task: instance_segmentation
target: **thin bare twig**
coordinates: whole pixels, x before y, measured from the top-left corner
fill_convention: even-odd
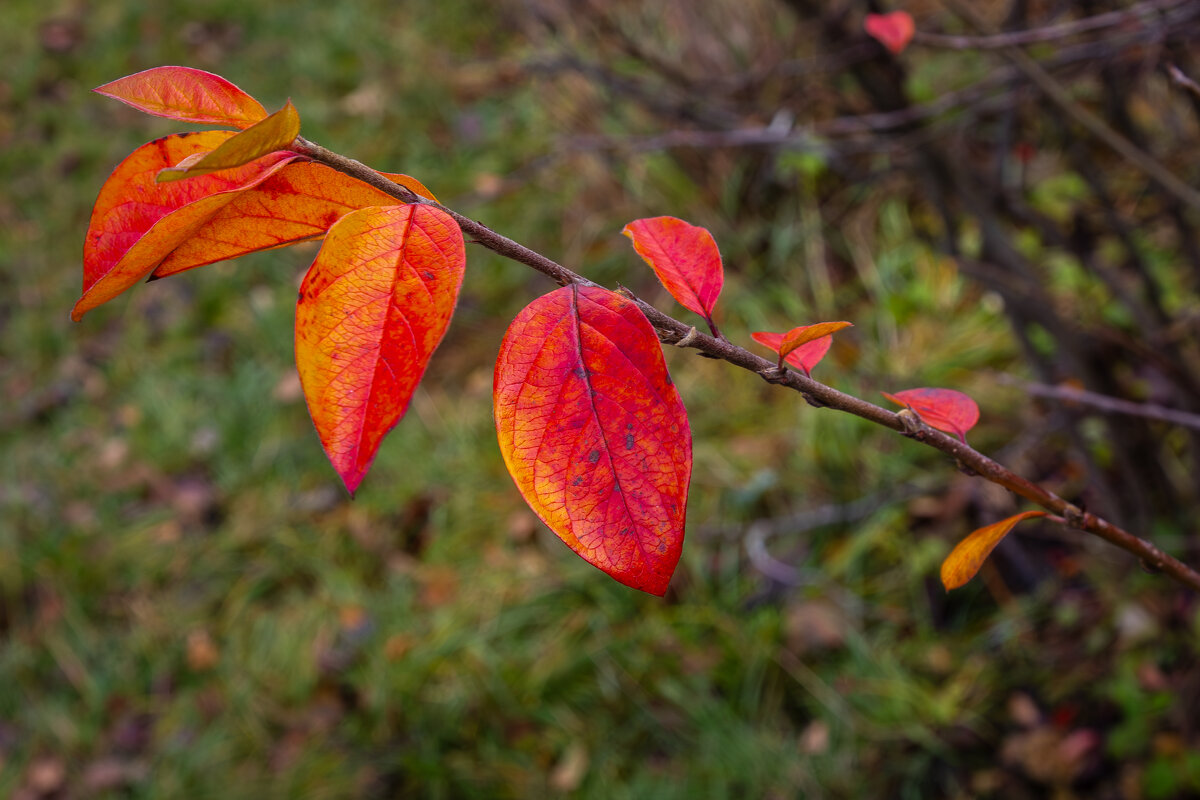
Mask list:
[[[838,390],[795,371],[779,368],[776,364],[722,338],[711,337],[667,315],[624,289],[624,294],[638,305],[664,344],[685,343],[707,357],[722,360],[753,373],[770,383],[796,390],[813,406],[833,408],[868,420],[934,448],[953,458],[959,467],[1003,487],[1064,518],[1073,527],[1092,533],[1140,558],[1147,568],[1162,572],[1188,586],[1200,591],[1200,574],[1148,542],[1075,505],[1015,473],[952,436],[929,427],[909,412],[898,414]],[[365,165],[299,137],[291,146],[295,152],[356,178],[405,203],[426,205],[441,209],[455,219],[467,237],[495,253],[535,269],[563,285],[597,285],[573,271],[483,225],[395,183]]]
[[[1080,404],[1105,412],[1142,417],[1196,430],[1200,430],[1200,414],[1173,409],[1152,403],[1140,403],[1066,386],[1054,386],[1033,382],[1021,382],[1002,375],[1003,382],[1016,384],[1024,391],[1033,396]]]
[[[977,50],[1000,49],[1056,40],[1115,26],[1176,7],[1191,0],[1150,0],[1131,7],[1040,28],[1007,32],[983,36],[963,36],[917,32],[912,39],[915,43],[928,46],[958,50]]]
[[[1023,51],[1015,47],[1003,47],[1000,52],[1022,71],[1051,100],[1079,124],[1148,176],[1163,189],[1194,209],[1200,210],[1200,193],[1151,156],[1121,135],[1100,118],[1075,101],[1065,87]],[[957,13],[978,29],[983,29],[985,23],[973,7],[962,0],[943,0]]]
[[[1168,72],[1173,82],[1199,98],[1200,96],[1200,85],[1186,75],[1174,64],[1168,64]]]

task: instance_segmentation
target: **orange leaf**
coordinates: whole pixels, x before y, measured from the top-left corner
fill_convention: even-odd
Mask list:
[[[416,178],[403,174],[379,172],[379,173],[393,182],[403,186],[418,195],[436,203],[437,199],[428,188],[427,188]]]
[[[779,354],[781,366],[784,360],[807,375],[811,375],[811,370],[820,362],[830,347],[833,333],[851,325],[849,322],[829,322],[797,327],[784,334],[768,332],[753,332],[751,335],[754,340]]]
[[[114,98],[146,113],[192,123],[230,125],[240,128],[248,128],[266,117],[267,113],[259,102],[222,77],[197,69],[175,66],[164,66],[143,71],[117,80],[96,88],[95,92]]]
[[[905,49],[913,37],[915,30],[914,20],[910,14],[904,11],[895,11],[884,14],[867,14],[864,23],[865,32],[885,46],[892,54],[899,54]]]
[[[443,211],[418,204],[363,208],[347,214],[330,228],[321,250],[302,282],[296,315],[296,362],[310,414],[330,461],[352,495],[375,458],[381,440],[401,419],[435,349],[443,338],[453,313],[465,266],[465,246],[459,226]]]
[[[797,327],[784,334],[779,349],[779,354],[785,357],[800,346],[825,336],[830,336],[834,333],[852,325],[853,324],[845,321],[837,321]]]
[[[518,315],[505,334],[495,371],[494,410],[500,448],[509,472],[530,508],[576,553],[623,584],[660,596],[664,594],[681,553],[691,466],[691,437],[685,408],[667,372],[659,342],[650,324],[631,301],[599,287],[570,285],[535,300]]]
[[[193,162],[178,164],[161,170],[156,177],[158,183],[175,181],[239,167],[271,153],[285,150],[292,145],[300,130],[300,120],[296,108],[288,101],[282,109],[228,139],[212,151]]]
[[[259,185],[240,193],[166,257],[154,271],[151,279],[159,279],[198,267],[262,250],[275,248],[321,237],[340,218],[351,211],[366,207],[398,204],[397,199],[362,182],[316,162],[291,162]],[[392,181],[436,202],[431,192],[414,178],[403,174],[379,173]]]
[[[77,322],[86,312],[115,297],[153,270],[162,260],[240,192],[253,187],[295,157],[295,153],[277,152],[238,168],[179,183],[157,184],[154,176],[164,167],[215,148],[235,134],[228,131],[208,131],[167,136],[138,148],[116,168],[103,187],[94,206],[84,249],[83,294],[70,314]]]
[[[977,529],[960,542],[943,562],[940,573],[942,581],[947,591],[961,587],[977,574],[983,563],[1002,539],[1021,521],[1030,518],[1047,516],[1047,512],[1038,510],[1023,512],[993,524]]]
[[[361,208],[399,204],[396,199],[356,179],[314,162],[291,162],[254,188],[240,193],[166,257],[154,271],[153,278],[158,279],[197,267],[255,252],[320,237],[345,214]]]
[[[925,423],[939,430],[956,435],[965,443],[965,433],[977,423],[980,415],[979,409],[974,400],[964,393],[955,390],[936,388],[917,388],[890,394],[882,391],[883,396],[897,405],[906,406],[918,414]]]
[[[711,326],[713,309],[723,285],[723,268],[718,248],[711,234],[705,229],[672,217],[666,216],[632,221],[621,232],[631,239],[636,250],[652,268],[663,285],[680,304],[705,318]]]

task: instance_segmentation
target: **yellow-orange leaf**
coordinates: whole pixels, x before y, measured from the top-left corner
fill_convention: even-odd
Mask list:
[[[1001,540],[1022,520],[1048,515],[1046,511],[1026,511],[974,531],[959,543],[944,561],[940,573],[942,582],[947,590],[958,588],[965,584],[976,575],[984,562]]]
[[[72,319],[79,320],[86,312],[115,297],[151,272],[162,260],[239,193],[257,184],[297,156],[281,151],[238,168],[180,183],[157,184],[154,177],[162,168],[198,153],[208,152],[236,134],[228,131],[206,131],[169,136],[143,145],[118,166],[102,188],[94,207],[84,246],[83,294],[72,311]]]
[[[423,183],[413,177],[403,174],[389,173],[381,172],[379,173],[393,182],[405,187],[416,194],[436,203],[437,199],[429,189],[425,187]]]
[[[215,262],[235,258],[252,252],[279,247],[323,236],[329,228],[347,213],[361,208],[398,204],[397,200],[363,182],[315,162],[292,162],[252,189],[240,193],[166,257],[154,271],[153,278],[157,279]]]
[[[795,328],[783,335],[778,351],[781,358],[785,358],[797,348],[807,343],[835,333],[853,324],[845,321],[819,323]]]
[[[226,125],[242,128],[248,128],[266,117],[267,113],[259,102],[224,78],[198,69],[176,66],[166,66],[150,69],[118,79],[95,89],[96,92],[116,99],[146,113],[192,123]]]
[[[432,355],[446,331],[455,306],[465,266],[465,247],[459,226],[444,212],[421,204],[363,208],[345,215],[329,230],[321,250],[301,285],[296,314],[296,361],[306,401],[327,456],[352,494],[374,460],[382,439],[402,417]]]
[[[289,100],[283,108],[228,139],[210,153],[191,163],[182,163],[163,169],[156,177],[157,182],[171,182],[239,167],[269,154],[288,149],[300,133],[300,115]]]

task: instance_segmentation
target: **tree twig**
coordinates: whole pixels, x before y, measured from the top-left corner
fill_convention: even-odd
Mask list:
[[[1007,32],[982,36],[965,36],[916,32],[912,40],[917,44],[955,50],[977,50],[1000,49],[1057,40],[1100,29],[1111,27],[1155,13],[1171,9],[1189,0],[1150,0],[1127,8],[1039,28]]]
[[[1200,574],[1154,545],[1082,509],[1012,471],[953,437],[927,426],[918,419],[895,413],[840,391],[793,370],[786,369],[724,339],[710,336],[669,316],[627,291],[623,293],[638,305],[664,344],[684,343],[708,357],[721,360],[761,376],[765,381],[798,391],[810,405],[838,409],[896,431],[947,454],[963,469],[1001,486],[1064,518],[1073,527],[1092,533],[1138,557],[1147,568],[1164,573],[1190,587],[1200,591]],[[455,219],[467,237],[495,253],[535,269],[563,285],[597,285],[573,271],[483,225],[395,183],[360,162],[338,154],[299,136],[293,144],[293,151],[356,178],[405,203],[427,205],[441,209]]]
[[[1178,177],[1165,166],[1117,132],[1100,118],[1075,101],[1065,87],[1022,50],[1012,46],[1001,48],[1000,52],[1022,71],[1051,100],[1079,124],[1156,182],[1160,187],[1194,209],[1200,210],[1200,193]],[[945,0],[943,1],[976,28],[983,29],[983,20],[972,6],[962,0]]]
[[[1140,403],[1067,386],[1054,386],[1033,382],[1020,382],[1006,376],[1001,376],[1003,382],[1016,384],[1024,391],[1033,396],[1080,404],[1105,412],[1134,416],[1160,421],[1200,431],[1200,414],[1193,413],[1169,408],[1152,403]]]

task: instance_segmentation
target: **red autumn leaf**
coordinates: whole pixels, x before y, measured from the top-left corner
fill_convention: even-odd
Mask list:
[[[626,225],[622,232],[632,240],[635,249],[652,268],[663,285],[680,304],[703,317],[712,325],[712,312],[723,285],[723,267],[719,251],[713,238],[707,230],[672,217],[663,217],[636,220]]]
[[[248,128],[266,117],[267,113],[259,102],[224,78],[198,69],[175,66],[164,66],[143,71],[117,80],[96,88],[96,92],[116,99],[146,113],[192,123],[226,125],[242,128]]]
[[[986,559],[1002,539],[1021,521],[1030,518],[1046,516],[1046,511],[1026,511],[974,531],[960,542],[943,562],[940,573],[941,579],[947,591],[962,586],[975,576]]]
[[[178,164],[161,170],[155,178],[159,183],[181,180],[241,166],[271,153],[287,149],[300,133],[300,119],[297,111],[289,100],[283,108],[225,141],[212,151],[191,163]]]
[[[351,211],[362,208],[397,204],[397,200],[363,182],[316,162],[291,162],[255,187],[240,193],[165,258],[154,271],[152,278],[157,279],[216,262],[235,258],[252,252],[280,247],[322,236],[340,218]],[[404,174],[380,173],[386,177],[429,199],[435,198],[419,181]]]
[[[780,366],[785,361],[808,375],[821,360],[830,348],[832,340],[832,333],[850,326],[850,322],[838,321],[798,327],[786,333],[754,332],[751,335],[754,340],[781,355]]]
[[[883,396],[897,405],[906,406],[918,414],[925,423],[939,430],[956,435],[965,443],[965,434],[978,422],[980,411],[974,400],[964,393],[954,390],[938,388],[917,388],[891,394],[883,392]]]
[[[905,49],[913,37],[915,30],[914,20],[908,12],[902,11],[895,11],[884,14],[867,14],[864,23],[865,32],[881,43],[893,54],[899,54]]]
[[[403,416],[432,354],[444,336],[454,310],[465,267],[465,246],[459,226],[444,212],[421,204],[363,208],[345,215],[330,228],[320,252],[301,284],[296,316],[296,362],[308,408],[327,456],[352,495],[371,465],[381,441]]]
[[[213,149],[236,134],[229,131],[206,131],[165,137],[138,148],[116,168],[102,188],[94,207],[84,247],[83,294],[70,314],[77,322],[86,312],[115,297],[154,270],[157,265],[240,192],[252,188],[296,157],[294,153],[276,152],[237,168],[171,184],[157,184],[154,177],[162,168]]]
[[[529,506],[571,549],[621,583],[660,596],[664,594],[681,552],[692,457],[690,431],[684,406],[666,370],[659,342],[650,324],[631,301],[599,287],[565,286],[530,303],[514,320],[504,338],[495,370],[494,410],[500,448],[510,474]]]

